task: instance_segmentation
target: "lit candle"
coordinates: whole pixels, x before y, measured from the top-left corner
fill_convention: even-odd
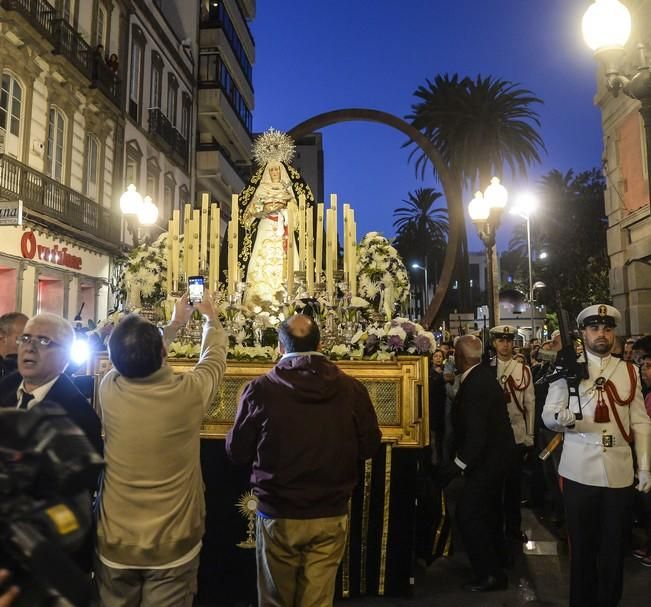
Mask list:
[[[205,273],[207,269],[208,255],[208,218],[209,220],[208,212],[210,201],[210,193],[202,193],[201,198],[201,215],[200,238],[200,266],[202,273]]]
[[[200,229],[201,213],[199,209],[195,209],[193,212],[191,224],[192,232],[192,246],[191,269],[192,275],[199,275],[199,241]]]
[[[236,273],[236,258],[237,252],[235,246],[233,232],[233,228],[234,222],[229,220],[228,225],[227,239],[228,237],[228,294],[231,295],[235,293]]]
[[[184,215],[183,219],[184,223],[184,229],[183,233],[184,239],[184,252],[183,256],[184,278],[187,285],[187,278],[190,273],[190,255],[191,237],[190,235],[191,231],[190,227],[191,221],[192,211],[190,203],[184,206]]]
[[[180,218],[180,211],[178,209],[173,210],[172,217],[173,224],[172,233],[172,265],[173,271],[172,275],[173,291],[178,291],[180,256],[180,244],[179,240]]]
[[[233,270],[235,283],[239,282],[240,279],[239,274],[239,262],[238,258],[239,250],[239,214],[238,195],[234,193],[231,198],[231,211],[232,235],[234,254],[234,259]]]
[[[173,280],[173,261],[172,263],[173,256],[172,252],[173,244],[173,231],[174,223],[171,218],[168,222],[168,228],[166,252],[167,269],[166,274],[166,290],[168,297],[172,290]]]
[[[357,295],[357,240],[356,223],[354,217],[354,210],[351,209],[349,216],[351,234],[350,235],[350,246],[351,250],[350,257],[350,265],[349,269],[350,273],[349,279],[351,293],[352,297]]]
[[[314,249],[313,226],[313,206],[306,207],[306,284],[307,292],[311,297],[314,293]]]
[[[344,203],[343,208],[343,255],[344,257],[343,262],[344,280],[347,280],[349,275],[349,261],[350,257],[349,242],[349,214],[350,206],[348,203]]]
[[[293,204],[289,204],[287,207],[287,230],[286,265],[287,287],[287,295],[291,298],[293,292],[294,272],[295,239],[294,238],[295,221],[294,208]]]
[[[220,243],[220,213],[219,206],[215,203],[211,203],[210,210],[210,226],[209,247],[210,251],[209,264],[209,289],[217,292],[219,284]]]
[[[318,203],[317,208],[316,239],[316,249],[315,253],[316,257],[315,270],[315,279],[317,283],[321,283],[323,279],[323,239],[324,217],[324,203]]]
[[[334,213],[333,209],[327,209],[326,214],[326,266],[325,270],[326,278],[326,284],[327,294],[330,296],[334,294],[334,276],[333,272],[334,268],[333,251],[332,243],[334,236]]]
[[[331,244],[332,248],[332,272],[336,271],[338,267],[338,228],[337,205],[337,194],[330,194],[330,208],[332,211],[333,221],[332,229],[333,235]]]
[[[305,239],[306,235],[305,220],[306,203],[304,194],[299,194],[299,201],[298,224],[299,235],[298,248],[299,270],[305,270],[306,254],[306,250]]]

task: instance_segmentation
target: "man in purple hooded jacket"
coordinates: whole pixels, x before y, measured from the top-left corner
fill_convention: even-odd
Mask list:
[[[381,436],[375,412],[366,388],[357,380],[343,373],[319,351],[320,343],[319,329],[310,317],[298,314],[282,323],[279,329],[281,359],[269,373],[250,382],[244,389],[234,425],[226,439],[226,451],[235,463],[252,464],[251,483],[258,499],[257,556],[259,606],[275,606],[332,605],[336,573],[344,551],[347,525],[348,502],[357,481],[357,469],[360,460],[372,457],[380,444]]]

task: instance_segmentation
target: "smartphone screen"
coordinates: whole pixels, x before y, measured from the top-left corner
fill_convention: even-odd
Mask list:
[[[189,303],[192,304],[200,303],[203,299],[204,287],[204,276],[188,276],[188,288],[189,296],[188,294]]]

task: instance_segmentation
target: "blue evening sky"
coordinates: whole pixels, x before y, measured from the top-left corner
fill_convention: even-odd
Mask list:
[[[580,21],[590,0],[333,0],[327,3],[310,0],[259,0],[252,30],[256,41],[254,130],[261,132],[272,126],[284,131],[317,114],[331,110],[354,107],[379,109],[404,118],[410,111],[415,89],[439,73],[458,73],[462,75],[490,75],[522,84],[545,102],[539,109],[547,152],[540,165],[532,167],[528,179],[514,181],[509,173],[502,178],[511,195],[536,183],[537,178],[552,169],[581,171],[599,166],[601,154],[600,114],[593,104],[596,63],[581,38]],[[356,209],[359,236],[373,229],[392,237],[393,210],[417,187],[440,187],[430,174],[421,182],[401,145],[405,136],[384,125],[352,122],[323,128],[326,196],[333,191]],[[498,236],[498,250],[506,249],[513,219],[506,219]],[[483,249],[470,223],[471,251]]]

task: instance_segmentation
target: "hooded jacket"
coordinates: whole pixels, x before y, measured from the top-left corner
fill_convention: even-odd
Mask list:
[[[252,465],[250,480],[259,502],[258,509],[262,514],[275,518],[309,519],[342,515],[348,511],[347,504],[357,480],[357,468],[360,460],[372,457],[379,446],[381,437],[376,415],[366,388],[357,380],[347,375],[325,357],[316,353],[289,355],[280,360],[270,372],[250,382],[244,389],[234,424],[226,439],[226,451],[235,463]]]

